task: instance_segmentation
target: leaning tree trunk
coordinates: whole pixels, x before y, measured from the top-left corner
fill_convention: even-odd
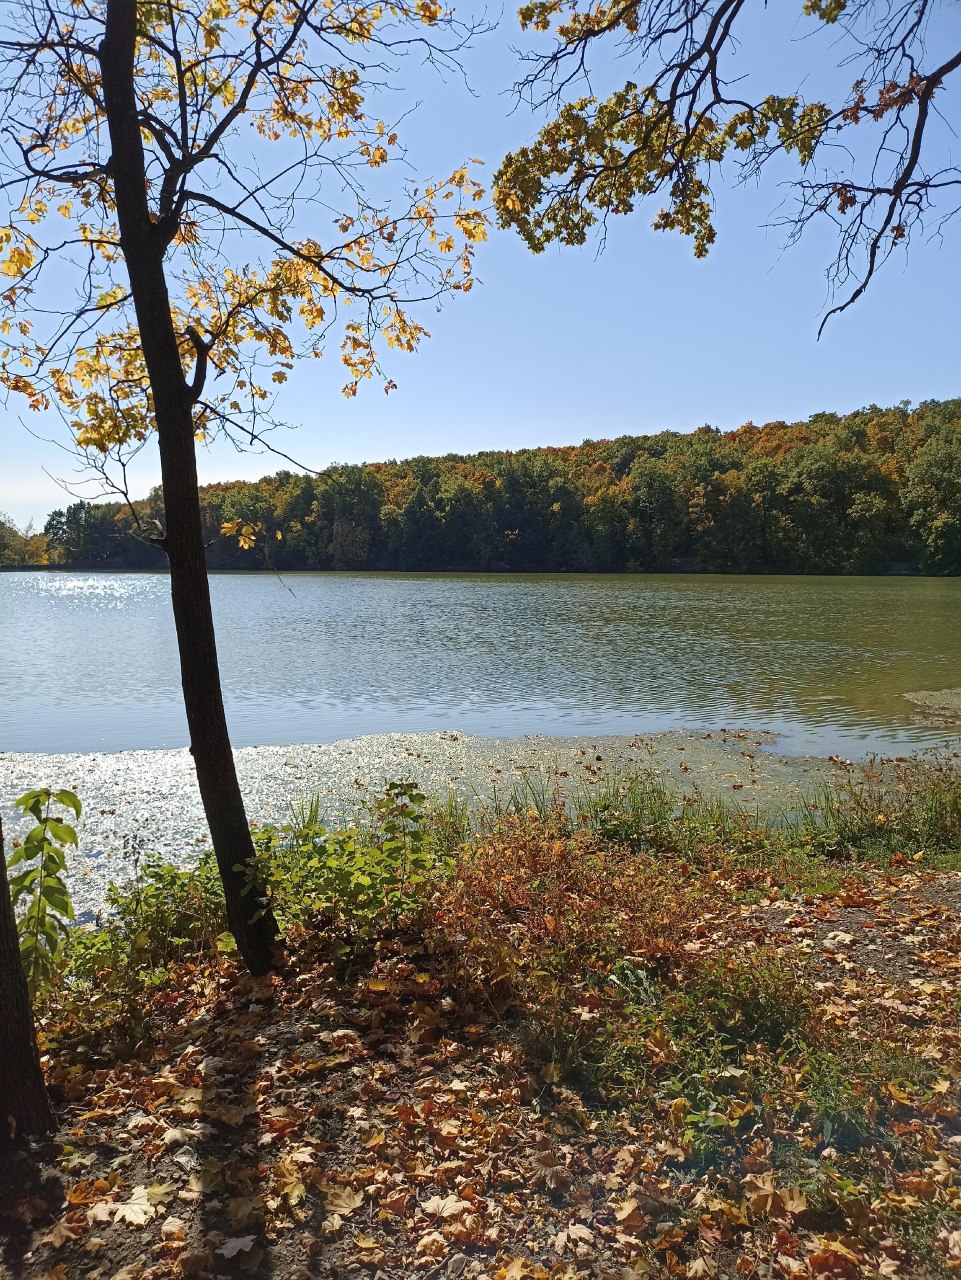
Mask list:
[[[164,269],[169,230],[151,216],[134,81],[138,0],[108,0],[104,39],[99,49],[105,109],[112,148],[111,168],[120,234],[152,397],[159,446],[166,527],[161,544],[168,558],[185,706],[198,783],[224,889],[228,924],[250,973],[261,976],[272,967],[277,928],[255,875],[255,856],[228,735],[222,695],[206,566],[196,467],[193,415],[194,391],[186,381],[171,313]]]
[[[0,822],[0,1145],[22,1135],[37,1135],[56,1129],[56,1121],[44,1082],[26,978],[21,961],[17,929],[10,893],[4,851],[2,826]]]

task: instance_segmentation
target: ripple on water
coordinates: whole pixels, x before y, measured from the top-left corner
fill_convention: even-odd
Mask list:
[[[211,578],[223,682],[233,738],[237,745],[336,740],[371,733],[462,728],[478,735],[651,732],[674,728],[737,725],[777,730],[791,752],[857,755],[908,750],[945,741],[944,728],[916,723],[906,691],[955,685],[961,661],[961,581],[928,579],[754,578],[685,575],[524,575],[236,574]],[[37,574],[0,574],[0,649],[9,659],[0,673],[0,748],[52,751],[184,746],[187,739],[166,577],[159,575]]]

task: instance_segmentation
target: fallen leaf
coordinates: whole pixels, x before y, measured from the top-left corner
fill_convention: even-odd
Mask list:
[[[364,1198],[363,1192],[355,1191],[348,1187],[339,1186],[324,1190],[327,1208],[331,1214],[338,1215],[342,1217],[348,1216],[363,1204]]]
[[[463,1200],[452,1194],[443,1197],[436,1195],[427,1200],[422,1206],[424,1212],[433,1216],[445,1218],[456,1216],[472,1207],[469,1201]]]
[[[248,1236],[228,1238],[215,1252],[226,1258],[231,1258],[243,1252],[249,1252],[256,1243],[256,1235],[248,1235]]]
[[[114,1223],[125,1222],[137,1226],[143,1226],[155,1216],[156,1211],[150,1199],[149,1190],[146,1186],[135,1186],[129,1200],[114,1207]]]
[[[80,1233],[80,1229],[73,1224],[58,1220],[42,1238],[42,1243],[54,1248],[58,1248],[77,1239]]]

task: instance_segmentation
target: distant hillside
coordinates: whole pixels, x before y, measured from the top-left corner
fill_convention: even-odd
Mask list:
[[[281,471],[257,482],[220,483],[201,490],[211,568],[524,571],[754,571],[846,573],[908,572],[961,573],[961,400],[864,409],[847,415],[820,413],[802,423],[773,422],[724,433],[707,426],[689,434],[672,432],[587,441],[575,446],[331,467],[316,477]],[[53,563],[114,568],[162,567],[162,554],[133,535],[133,516],[119,505],[76,503],[51,515],[44,530],[44,555]],[[257,527],[255,545],[247,551],[219,531],[231,520]],[[160,493],[134,505],[146,531],[163,521]]]

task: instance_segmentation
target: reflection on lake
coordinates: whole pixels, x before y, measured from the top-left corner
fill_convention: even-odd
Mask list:
[[[213,576],[212,587],[229,721],[235,745],[322,741],[396,730],[457,729],[481,735],[642,733],[671,728],[755,727],[780,731],[784,752],[863,756],[871,751],[900,751],[958,739],[915,723],[904,692],[961,685],[961,581],[955,579],[569,575],[251,574]],[[72,752],[187,744],[166,576],[5,572],[0,580],[0,750]]]

